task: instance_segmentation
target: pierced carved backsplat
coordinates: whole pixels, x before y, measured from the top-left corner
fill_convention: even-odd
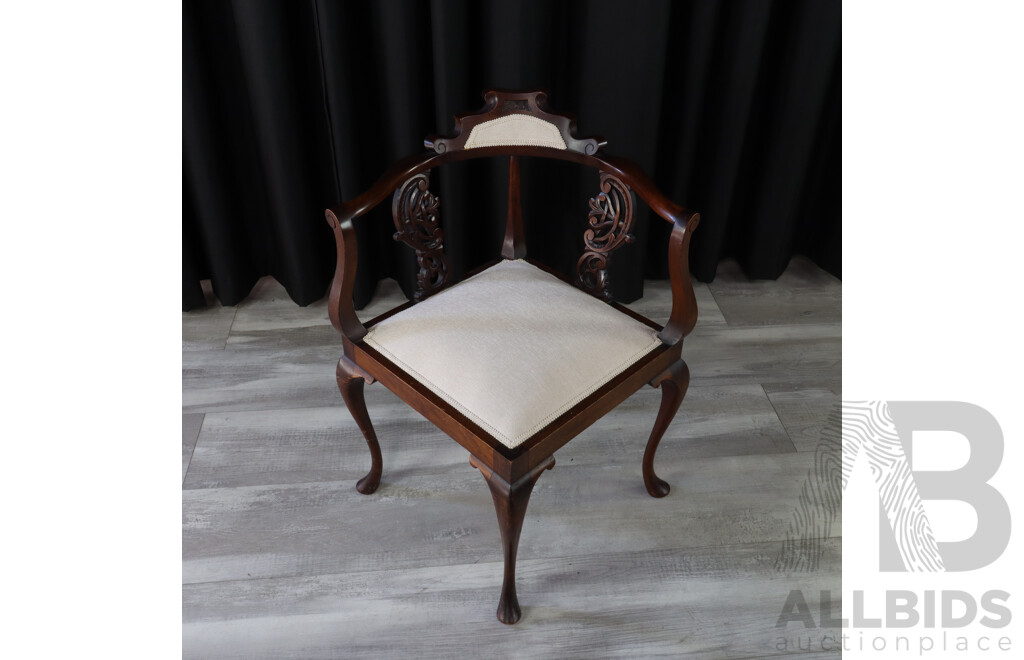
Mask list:
[[[416,252],[419,270],[414,300],[421,301],[445,285],[449,276],[449,263],[444,251],[444,235],[441,227],[439,210],[440,200],[429,191],[429,171],[414,176],[407,180],[394,194],[392,210],[396,231],[393,238],[406,244]]]
[[[607,300],[612,299],[608,287],[607,264],[610,253],[623,244],[632,242],[635,238],[631,233],[634,217],[634,200],[632,190],[611,173],[603,172],[600,177],[600,193],[589,201],[588,228],[584,233],[585,251],[577,263],[576,276],[577,285],[587,291]]]

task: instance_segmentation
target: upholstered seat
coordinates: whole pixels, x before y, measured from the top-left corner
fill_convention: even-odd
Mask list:
[[[660,344],[657,331],[522,259],[502,262],[371,327],[363,340],[508,447],[513,449]]]

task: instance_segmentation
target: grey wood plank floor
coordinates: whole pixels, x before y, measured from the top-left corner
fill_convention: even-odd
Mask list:
[[[696,285],[701,317],[683,352],[693,375],[689,393],[658,451],[657,471],[674,489],[660,501],[645,494],[639,462],[660,401],[660,391],[644,388],[557,453],[558,465],[540,479],[532,497],[520,545],[517,581],[524,617],[515,627],[502,626],[494,616],[501,579],[500,539],[488,489],[463,449],[379,385],[366,387],[366,398],[384,453],[384,476],[377,494],[362,497],[353,486],[369,467],[369,452],[337,391],[333,374],[341,346],[322,301],[301,309],[275,280],[265,277],[243,304],[183,314],[183,654],[185,658],[492,657],[560,658],[641,657],[743,658],[836,656],[820,638],[841,631],[775,628],[790,589],[801,589],[813,613],[826,598],[835,613],[841,605],[840,511],[821,512],[822,521],[809,522],[799,503],[822,452],[837,451],[835,410],[841,395],[841,282],[798,257],[778,281],[748,282],[734,262],[724,262],[713,285]],[[667,283],[651,281],[633,308],[663,322],[671,303]],[[368,318],[404,300],[394,281],[384,281],[362,318]]]

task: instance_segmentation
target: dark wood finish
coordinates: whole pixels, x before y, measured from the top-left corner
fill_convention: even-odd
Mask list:
[[[427,152],[408,157],[398,162],[390,168],[365,192],[354,198],[331,209],[339,219],[359,217],[390,196],[396,187],[414,175],[448,163],[480,158],[516,156],[530,156],[570,161],[613,174],[629,187],[656,213],[670,223],[674,223],[678,220],[684,224],[693,214],[666,197],[640,168],[632,161],[605,153],[592,156],[573,151],[529,146],[502,146],[463,150],[441,154]]]
[[[372,326],[410,307],[415,304],[416,300],[409,300],[373,318],[364,325],[367,329],[372,328]],[[463,281],[473,276],[486,270],[500,262],[500,259],[494,259],[466,273],[460,281]],[[435,292],[439,292],[457,283],[449,280],[446,284]],[[632,313],[628,308],[622,307],[628,313]],[[652,324],[657,329],[661,327],[657,324]]]
[[[329,225],[334,229],[337,253],[337,266],[328,299],[329,317],[334,327],[350,342],[360,341],[365,335],[367,331],[359,320],[354,308],[353,295],[358,258],[356,237],[351,216],[341,219],[329,208],[325,213]],[[352,355],[348,350],[345,355]]]
[[[417,289],[413,299],[418,302],[445,286],[449,277],[449,263],[444,251],[444,235],[440,222],[440,200],[429,191],[429,171],[411,177],[394,193],[392,211],[396,232],[393,236],[394,240],[403,242],[415,251],[419,268],[417,279]]]
[[[653,464],[656,451],[661,439],[674,417],[688,389],[690,374],[687,364],[681,359],[672,364],[668,369],[650,382],[652,387],[662,387],[662,401],[659,413],[645,449],[642,464],[643,479],[648,493],[653,497],[660,498],[668,494],[670,490],[669,484],[655,475]]]
[[[689,274],[688,253],[690,236],[697,226],[700,217],[668,199],[635,163],[603,153],[599,156],[591,156],[574,151],[527,147],[490,147],[437,154],[429,152],[404,159],[385,172],[369,190],[349,201],[328,210],[326,219],[335,231],[338,250],[338,260],[329,301],[332,323],[353,342],[359,341],[367,332],[356,316],[351,303],[351,295],[355,274],[355,236],[350,221],[366,213],[393,192],[395,188],[416,174],[447,163],[474,158],[520,156],[531,156],[567,160],[596,168],[614,175],[661,217],[674,225],[668,253],[673,299],[673,312],[660,337],[665,344],[673,344],[682,340],[692,329],[698,315]]]
[[[662,325],[625,306],[613,301],[606,301],[607,304],[622,313],[656,330],[662,330]],[[568,284],[573,284],[574,280],[562,273],[532,258],[527,258],[526,261],[538,268],[562,280]]]
[[[378,488],[382,473],[382,459],[379,444],[366,407],[363,391],[364,382],[374,383],[375,379],[367,372],[343,355],[337,364],[336,377],[339,389],[350,413],[366,439],[371,455],[371,468],[368,474],[358,481],[356,488],[362,494],[372,494]]]
[[[454,135],[448,136],[428,136],[424,141],[424,146],[440,154],[463,150],[473,128],[479,125],[498,118],[518,114],[530,116],[540,119],[554,126],[559,132],[568,150],[589,155],[597,153],[600,148],[606,144],[602,138],[579,138],[575,136],[576,125],[575,120],[571,115],[555,113],[547,107],[547,91],[540,90],[521,92],[498,90],[491,90],[484,93],[485,105],[475,113],[455,115]]]
[[[381,471],[380,450],[362,398],[363,383],[378,380],[469,451],[472,464],[484,473],[493,495],[505,549],[505,579],[497,617],[505,623],[514,623],[522,616],[516,600],[514,578],[516,550],[529,495],[539,474],[554,465],[554,452],[646,384],[663,388],[662,406],[644,454],[643,472],[648,491],[655,497],[665,496],[670,488],[652,472],[656,448],[684,397],[690,373],[681,358],[683,339],[693,328],[698,314],[687,262],[690,238],[700,218],[665,197],[635,164],[597,151],[604,142],[574,138],[571,118],[547,112],[541,92],[488,92],[486,107],[479,113],[458,117],[454,137],[428,139],[426,145],[434,151],[404,159],[387,171],[367,192],[325,212],[336,237],[338,260],[328,306],[332,324],[342,333],[344,353],[338,366],[338,386],[371,451],[372,469],[356,487],[366,494],[378,488]],[[525,156],[563,159],[593,167],[601,172],[601,192],[591,201],[589,227],[584,237],[585,251],[573,280],[529,258],[528,262],[605,298],[607,293],[606,259],[614,249],[630,240],[635,204],[634,193],[673,226],[668,249],[673,305],[671,315],[664,327],[610,300],[609,306],[659,331],[660,345],[515,448],[508,448],[413,377],[363,341],[367,330],[355,314],[352,297],[357,261],[354,220],[393,194],[393,214],[398,232],[395,237],[414,247],[421,270],[417,298],[368,322],[370,326],[451,285],[438,215],[438,200],[427,190],[431,168],[468,158],[505,157],[509,159],[508,211],[501,256],[506,259],[527,258],[521,208],[519,158]],[[513,113],[529,114],[556,124],[570,149],[524,146],[463,148],[472,126]],[[467,277],[496,263],[490,262]]]
[[[491,492],[499,524],[504,555],[504,571],[502,588],[497,609],[497,618],[504,624],[515,624],[521,617],[521,610],[517,597],[515,582],[515,572],[518,544],[530,496],[541,473],[555,466],[555,458],[551,455],[542,463],[514,483],[510,483],[493,472],[486,464],[475,457],[471,455],[470,464],[480,470],[487,482]]]
[[[489,467],[510,482],[517,480],[666,369],[679,358],[681,345],[657,347],[633,365],[544,427],[515,448],[508,448],[406,372],[368,345],[354,345],[357,365],[365,371],[373,373],[380,382],[476,456],[488,462]]]
[[[515,457],[511,461],[509,471],[513,478],[527,471],[566,444],[573,438],[620,404],[646,384],[660,371],[664,370],[673,360],[678,359],[678,349],[666,347],[656,349],[617,376],[517,447]]]
[[[519,162],[518,156],[509,156],[509,178],[507,215],[504,239],[501,253],[503,258],[509,260],[522,259],[526,258],[526,246],[522,219],[521,196],[521,182]]]
[[[679,342],[692,331],[696,323],[698,312],[688,264],[690,239],[700,220],[699,214],[691,214],[685,223],[676,220],[670,238],[668,260],[673,303],[669,320],[659,334],[659,338],[665,343],[670,345]]]
[[[367,371],[372,371],[379,382],[473,454],[486,461],[490,467],[507,479],[511,480],[510,462],[505,454],[511,451],[443,399],[371,347],[360,343],[356,348],[356,358],[360,367]]]
[[[576,269],[576,284],[588,292],[610,301],[611,294],[608,288],[607,267],[610,254],[621,245],[633,242],[634,236],[630,233],[633,224],[635,203],[632,191],[614,175],[603,172],[600,178],[600,193],[589,201],[588,228],[584,233],[585,251],[578,261]]]

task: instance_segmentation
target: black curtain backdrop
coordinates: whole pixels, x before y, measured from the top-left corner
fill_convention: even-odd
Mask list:
[[[186,310],[205,305],[200,280],[210,278],[218,300],[229,306],[244,300],[259,277],[272,274],[300,306],[324,297],[334,270],[336,248],[322,211],[367,189],[394,160],[422,150],[426,134],[452,132],[452,114],[479,109],[485,88],[547,88],[552,108],[577,115],[580,135],[600,134],[608,140],[607,152],[636,160],[670,198],[703,215],[691,247],[691,270],[700,281],[711,281],[721,258],[735,257],[750,278],[775,279],[798,252],[841,277],[840,138],[840,4],[838,0],[621,1],[385,0],[375,2],[185,1],[183,9],[183,305]],[[440,197],[447,247],[455,277],[499,255],[504,226],[506,160],[478,160],[448,165],[434,172],[431,187]],[[581,251],[588,198],[597,192],[597,173],[571,163],[523,159],[523,204],[529,254],[570,273]],[[357,222],[360,256],[356,293],[357,308],[368,303],[380,278],[395,277],[408,295],[415,287],[415,259],[407,247],[394,242],[388,201]],[[667,224],[645,208],[638,216],[636,242],[616,253],[611,272],[613,294],[626,302],[641,296],[643,277],[666,277]]]

